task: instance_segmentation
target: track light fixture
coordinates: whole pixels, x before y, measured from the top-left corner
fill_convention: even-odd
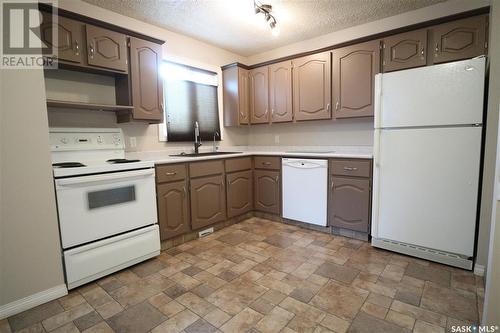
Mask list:
[[[254,0],[254,4],[255,14],[259,14],[260,13],[264,14],[264,15],[266,22],[268,22],[272,32],[273,36],[278,36],[280,32],[279,28],[277,25],[277,21],[275,17],[271,14],[272,10],[272,6],[268,4],[263,4]]]

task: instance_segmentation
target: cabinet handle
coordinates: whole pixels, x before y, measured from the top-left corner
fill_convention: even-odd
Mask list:
[[[279,181],[279,176],[276,176],[275,179],[276,183],[280,182]]]
[[[439,43],[436,43],[435,46],[435,50],[436,54],[440,51],[439,47]]]
[[[327,103],[326,109],[328,113],[330,110],[330,103]]]
[[[338,110],[339,108],[339,101],[337,101],[335,106],[335,110]]]
[[[225,186],[224,181],[221,181],[220,185],[221,183],[221,190],[222,192]]]
[[[188,196],[187,195],[187,193],[186,186],[183,186],[183,189],[184,197]]]
[[[359,169],[356,167],[343,167],[344,171],[356,171]]]
[[[267,166],[271,166],[271,162],[262,162],[262,165]]]
[[[74,53],[75,55],[79,55],[79,46],[78,41],[75,41]]]
[[[177,172],[166,172],[165,175],[168,176],[173,176],[177,174]]]
[[[424,58],[425,53],[425,49],[426,48],[422,47],[421,52],[421,57]]]
[[[164,112],[163,102],[161,102],[160,105],[161,111]]]
[[[94,48],[92,44],[90,44],[89,47],[89,54],[92,60],[94,57]]]
[[[334,183],[332,180],[331,185],[331,189],[334,189]]]

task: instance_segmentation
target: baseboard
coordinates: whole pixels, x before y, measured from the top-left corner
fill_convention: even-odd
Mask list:
[[[485,270],[486,270],[485,266],[481,265],[480,265],[476,263],[474,266],[474,274],[478,276],[484,276],[485,274]]]
[[[46,290],[45,290],[23,298],[4,305],[0,305],[0,320],[11,316],[32,308],[42,304],[66,295],[68,294],[68,292],[65,284],[62,284]]]

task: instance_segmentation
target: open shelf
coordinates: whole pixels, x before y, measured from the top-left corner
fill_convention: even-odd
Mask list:
[[[80,102],[66,101],[47,99],[47,107],[63,108],[84,109],[90,110],[113,111],[120,111],[133,110],[133,106],[119,105],[104,104],[100,104]]]

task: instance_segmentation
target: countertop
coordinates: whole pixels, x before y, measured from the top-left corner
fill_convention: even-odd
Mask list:
[[[169,156],[175,154],[179,154],[183,151],[190,152],[189,150],[179,148],[170,150],[156,151],[128,152],[126,158],[140,159],[144,161],[152,161],[156,164],[166,164],[192,162],[249,156],[274,156],[289,157],[312,158],[348,158],[371,159],[373,156],[372,146],[329,146],[299,147],[295,146],[291,147],[269,146],[236,146],[232,147],[220,147],[218,151],[225,152],[239,152],[234,154],[227,154],[197,157],[183,157]],[[200,148],[200,152],[209,152],[213,150],[209,148],[202,150]]]

